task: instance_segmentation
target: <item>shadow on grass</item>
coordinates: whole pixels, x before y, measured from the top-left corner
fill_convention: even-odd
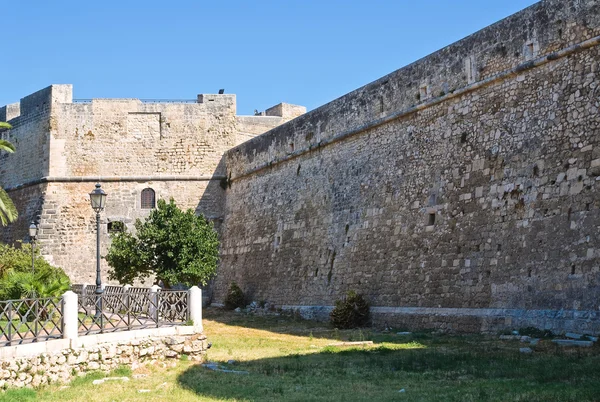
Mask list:
[[[349,330],[338,330],[329,323],[303,319],[297,316],[288,314],[274,315],[259,315],[251,313],[238,313],[221,308],[209,307],[204,310],[204,318],[213,321],[230,326],[263,330],[281,334],[312,337],[320,339],[329,339],[333,341],[372,341],[376,343],[386,342],[391,343],[404,343],[411,341],[430,340],[434,342],[444,342],[445,337],[441,335],[433,336],[431,331],[421,331],[401,336],[396,334],[397,330],[392,330],[385,332],[378,331],[372,328],[360,328]],[[482,338],[476,335],[475,337]]]
[[[334,347],[327,347],[316,353],[298,354],[223,365],[226,369],[249,372],[242,374],[212,371],[200,365],[190,367],[177,378],[181,386],[194,392],[200,397],[242,400],[330,401],[337,400],[351,401],[424,400],[440,401],[519,400],[537,401],[596,400],[600,399],[600,373],[597,369],[600,360],[599,356],[553,355],[536,356],[502,352],[462,351],[427,349],[413,349],[395,344],[385,344],[371,348],[344,350]]]

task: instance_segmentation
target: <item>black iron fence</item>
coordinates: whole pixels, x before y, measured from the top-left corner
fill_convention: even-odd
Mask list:
[[[111,286],[107,286],[101,295],[94,294],[95,287],[87,287],[79,289],[78,300],[78,333],[83,335],[112,332],[186,324],[190,318],[188,295],[188,291],[177,291],[147,288]]]
[[[75,311],[77,312],[77,334],[83,335],[190,324],[190,297],[187,291],[163,290],[157,287],[152,288],[107,286],[99,296],[95,292],[95,286],[73,285],[71,290],[77,294],[77,306],[75,306],[75,295],[72,295],[72,313],[67,313],[71,318],[65,318],[66,304],[64,296],[52,298],[36,298],[0,301],[0,346],[8,346],[63,338],[65,331],[65,320],[72,323],[68,328],[75,328]]]
[[[0,301],[0,345],[5,346],[56,339],[62,338],[63,330],[63,306],[61,298],[31,298],[27,299]]]

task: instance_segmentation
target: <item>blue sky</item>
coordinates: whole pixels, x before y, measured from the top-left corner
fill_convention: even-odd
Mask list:
[[[74,84],[74,98],[129,97],[147,99],[194,99],[198,93],[215,93],[220,89],[237,94],[238,114],[251,114],[255,109],[262,110],[283,101],[307,106],[310,110],[433,52],[536,2],[532,0],[382,0],[360,1],[323,0],[235,1],[174,0],[170,2],[128,0],[84,1],[79,0],[35,1],[2,1],[2,62],[0,66],[0,105],[15,102],[24,96],[51,84],[66,83]]]

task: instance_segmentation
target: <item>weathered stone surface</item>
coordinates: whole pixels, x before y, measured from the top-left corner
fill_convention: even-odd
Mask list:
[[[201,334],[195,334],[177,337],[177,343],[173,344],[173,337],[156,337],[135,340],[135,344],[143,346],[131,346],[134,341],[104,344],[86,349],[65,349],[53,353],[25,358],[13,359],[9,361],[0,361],[0,388],[9,387],[21,387],[26,386],[37,387],[50,383],[66,383],[74,376],[82,375],[86,372],[95,370],[110,371],[122,365],[129,365],[134,369],[143,364],[152,364],[167,357],[176,358],[185,347],[190,359],[197,361],[203,361],[206,351],[204,344],[206,336]],[[102,379],[102,382],[116,380],[128,381],[122,377]],[[138,348],[137,352],[133,351]]]
[[[94,264],[80,265],[95,253],[95,217],[86,195],[93,189],[94,183],[100,176],[103,187],[109,196],[101,227],[103,254],[108,246],[107,225],[119,221],[131,228],[136,218],[145,218],[151,210],[141,207],[141,192],[146,188],[153,188],[156,198],[174,198],[180,207],[194,209],[218,223],[222,217],[224,190],[220,183],[225,177],[225,169],[221,161],[222,154],[231,147],[281,124],[304,112],[305,108],[282,104],[260,116],[236,116],[236,95],[201,95],[196,102],[145,102],[135,99],[95,99],[85,102],[72,102],[72,85],[52,85],[22,99],[18,107],[0,108],[0,115],[10,119],[13,129],[2,134],[17,143],[18,153],[0,156],[0,185],[8,189],[20,212],[19,220],[9,227],[0,229],[0,240],[11,241],[24,238],[30,221],[40,216],[39,246],[50,261],[64,268],[75,283],[94,283]],[[108,268],[103,260],[103,273]]]
[[[595,37],[600,35],[599,1],[579,2],[577,7],[565,7],[561,0],[546,0],[425,58],[232,149],[224,155],[231,187],[227,188],[220,271],[215,284],[214,302],[222,303],[231,280],[237,282],[252,300],[266,300],[280,307],[309,312],[308,307],[331,306],[350,289],[365,294],[373,306],[374,325],[476,332],[533,326],[558,332],[573,331],[600,333],[599,286],[600,259],[598,229],[600,218],[600,182],[594,169],[600,156],[600,126],[598,96],[600,51]]]

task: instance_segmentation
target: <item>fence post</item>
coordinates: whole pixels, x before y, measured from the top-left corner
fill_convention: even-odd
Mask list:
[[[132,285],[127,284],[123,286],[123,290],[125,299],[124,305],[125,304],[127,315],[127,322],[128,330],[131,330],[131,308],[130,293],[130,289]]]
[[[62,298],[63,304],[63,339],[77,340],[78,334],[78,295],[72,291],[68,291],[63,294]]]
[[[202,290],[196,286],[192,286],[188,291],[188,303],[189,319],[193,321],[194,330],[197,332],[203,332],[202,317]]]
[[[153,285],[150,289],[149,299],[150,301],[150,305],[149,309],[150,317],[156,322],[156,326],[159,327],[159,297],[158,292],[161,288],[157,285]]]

